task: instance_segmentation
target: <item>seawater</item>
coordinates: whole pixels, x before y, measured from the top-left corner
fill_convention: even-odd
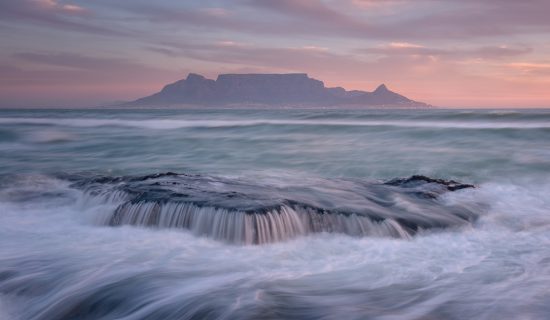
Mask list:
[[[550,318],[550,110],[89,110],[81,110],[0,110],[0,319],[530,319]],[[434,183],[406,186],[384,185],[389,181],[417,175],[476,186],[450,191]],[[261,226],[252,232],[278,229],[262,242],[241,228],[252,215],[272,214],[272,220],[247,224]],[[185,216],[201,217],[201,223],[185,225],[165,217],[185,218],[172,201],[186,202],[182,197],[191,197],[197,207],[186,207]],[[281,205],[296,211],[280,215]],[[250,238],[231,238],[238,230]]]

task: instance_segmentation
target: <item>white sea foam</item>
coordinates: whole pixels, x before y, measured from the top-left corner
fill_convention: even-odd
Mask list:
[[[178,119],[125,120],[115,119],[85,118],[0,118],[0,124],[20,124],[43,125],[52,125],[72,127],[96,127],[109,126],[132,127],[152,129],[207,128],[244,127],[268,125],[281,126],[362,126],[382,126],[416,128],[482,129],[537,129],[550,128],[550,122],[542,121],[439,121],[387,120],[307,120],[273,119],[223,120],[208,120],[198,119],[194,120]]]
[[[57,143],[75,141],[78,139],[78,136],[61,130],[35,130],[27,135],[27,140],[34,143]]]
[[[489,201],[491,208],[484,221],[471,230],[432,233],[407,241],[397,239],[355,238],[334,234],[320,234],[262,247],[249,246],[237,247],[195,236],[185,231],[143,229],[130,227],[110,228],[83,224],[78,217],[83,214],[82,202],[59,202],[58,206],[43,206],[39,201],[33,204],[3,204],[0,219],[3,245],[0,249],[0,268],[9,278],[0,283],[0,290],[10,297],[18,291],[18,303],[11,303],[10,312],[24,319],[61,318],[74,308],[87,312],[99,312],[103,309],[90,309],[90,305],[118,301],[109,312],[121,312],[129,319],[167,315],[183,317],[209,312],[227,317],[252,318],[266,308],[277,308],[283,317],[294,317],[304,313],[380,317],[387,313],[399,314],[401,318],[440,317],[448,313],[480,318],[535,316],[543,316],[546,310],[543,305],[550,280],[550,253],[546,249],[550,243],[550,225],[532,225],[528,228],[510,228],[509,219],[518,218],[512,226],[519,226],[526,216],[537,216],[545,210],[546,200],[534,201],[542,194],[528,186],[490,184],[474,190],[466,190],[450,194],[447,200],[464,202]],[[144,308],[135,308],[136,304],[143,304]],[[282,308],[280,298],[288,308]],[[483,308],[489,302],[493,308]]]

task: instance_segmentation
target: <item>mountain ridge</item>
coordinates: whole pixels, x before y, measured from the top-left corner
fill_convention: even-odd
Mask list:
[[[306,73],[262,74],[249,73],[243,74],[219,74],[215,81],[196,73],[189,73],[187,77],[164,86],[161,91],[125,104],[125,106],[203,106],[207,107],[216,106],[238,106],[242,107],[253,106],[278,107],[381,107],[422,108],[431,107],[431,105],[413,100],[392,91],[384,84],[379,85],[373,92],[354,90],[349,91],[341,87],[326,87],[322,81],[309,77]]]

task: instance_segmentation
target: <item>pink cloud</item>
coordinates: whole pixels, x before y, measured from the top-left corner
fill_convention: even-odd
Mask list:
[[[0,103],[4,106],[11,104],[23,105],[24,104],[40,106],[49,105],[91,105],[103,102],[125,99],[134,99],[161,87],[162,84],[174,81],[188,71],[183,68],[170,70],[145,65],[122,58],[100,58],[91,56],[62,53],[35,53],[27,52],[14,55],[16,65],[0,65]]]
[[[67,4],[61,3],[57,0],[29,0],[31,4],[35,5],[36,7],[41,9],[70,14],[82,14],[88,12],[88,10],[80,6],[73,4]]]
[[[124,31],[105,24],[98,24],[93,20],[94,16],[90,10],[72,3],[67,3],[56,0],[6,0],[0,2],[0,17],[3,21],[17,25],[29,24],[61,30],[65,31],[98,34],[104,34],[113,36],[128,35],[128,33]]]

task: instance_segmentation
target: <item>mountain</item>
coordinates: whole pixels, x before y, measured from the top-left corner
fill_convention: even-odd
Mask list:
[[[216,80],[208,79],[201,75],[190,73],[187,78],[167,85],[158,93],[124,104],[128,106],[175,106],[179,105],[196,106],[243,106],[300,107],[330,106],[365,107],[431,107],[427,104],[411,100],[390,90],[382,83],[374,92],[358,91],[348,91],[341,87],[333,88],[326,88],[323,82],[309,77],[304,73],[280,74],[220,74]]]

